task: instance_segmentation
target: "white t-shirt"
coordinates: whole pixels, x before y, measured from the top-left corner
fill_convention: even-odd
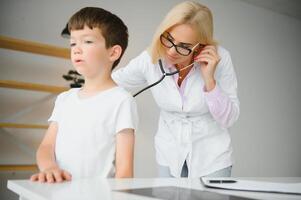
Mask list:
[[[115,137],[117,133],[124,129],[137,129],[138,117],[136,104],[134,99],[127,91],[120,87],[115,87],[101,92],[89,98],[81,98],[78,96],[79,88],[71,89],[60,94],[56,100],[54,109],[52,114],[48,121],[54,121],[58,123],[58,131],[56,139],[55,150],[56,161],[61,168],[71,173],[73,178],[80,178],[96,176],[105,177],[113,177],[115,174],[115,151],[116,141]]]

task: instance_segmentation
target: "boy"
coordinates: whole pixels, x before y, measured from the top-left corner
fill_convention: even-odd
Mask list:
[[[133,177],[133,166],[134,132],[137,126],[138,120],[137,110],[135,102],[132,96],[123,89],[117,86],[111,78],[111,71],[119,62],[127,46],[128,40],[128,33],[127,28],[120,18],[104,9],[91,7],[86,7],[74,14],[70,19],[68,23],[68,28],[71,34],[70,44],[71,48],[71,60],[74,67],[85,79],[85,85],[81,88],[76,88],[62,93],[57,97],[52,115],[49,120],[50,124],[45,136],[37,152],[37,162],[40,172],[31,176],[31,181],[47,182],[51,183],[56,182],[68,181],[75,178],[81,178],[98,176],[103,177],[114,177],[118,178],[129,177]]]

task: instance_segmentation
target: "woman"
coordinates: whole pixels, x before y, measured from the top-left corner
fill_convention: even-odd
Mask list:
[[[157,29],[152,42],[148,50],[143,52],[126,66],[113,73],[113,79],[121,86],[128,88],[141,86],[153,83],[161,78],[162,74],[158,63],[161,59],[166,72],[171,72],[177,69],[183,69],[180,73],[167,77],[159,84],[151,88],[152,94],[161,111],[160,114],[158,130],[155,137],[156,158],[160,177],[191,177],[214,176],[230,176],[233,163],[231,141],[228,129],[239,117],[239,101],[237,95],[237,80],[229,52],[217,44],[213,38],[213,23],[211,11],[207,7],[197,3],[188,1],[179,4],[170,11]]]

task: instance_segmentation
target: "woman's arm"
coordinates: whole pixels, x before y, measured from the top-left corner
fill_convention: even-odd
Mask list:
[[[239,116],[240,111],[239,106],[239,101],[236,95],[232,94],[228,94],[224,93],[220,87],[221,86],[216,85],[214,89],[211,91],[207,93],[205,93],[205,97],[209,110],[213,117],[222,127],[227,128],[232,126],[237,120]]]
[[[212,90],[207,90],[207,88],[204,88],[205,92],[205,99],[207,103],[209,110],[213,117],[222,127],[227,128],[232,126],[237,120],[240,114],[239,101],[237,94],[237,80],[236,75],[229,52],[224,49],[220,51],[221,55],[221,59],[219,63],[215,72],[215,85],[210,89]]]
[[[116,136],[116,171],[115,178],[129,178],[133,177],[133,170],[134,150],[134,144],[135,140],[134,129],[123,129],[123,130],[119,132]]]
[[[205,99],[208,106],[209,110],[213,117],[222,127],[227,128],[233,125],[234,122],[237,121],[240,112],[239,107],[239,101],[237,95],[237,79],[229,52],[224,49],[220,47],[219,53],[217,47],[211,46],[206,46],[195,59],[201,66],[201,74],[204,80],[204,84]]]
[[[144,51],[138,56],[130,61],[128,65],[124,67],[118,69],[113,72],[112,75],[113,80],[120,86],[126,88],[132,88],[139,87],[143,86],[146,82],[146,70],[147,66],[150,62],[150,56],[149,56],[147,51]]]

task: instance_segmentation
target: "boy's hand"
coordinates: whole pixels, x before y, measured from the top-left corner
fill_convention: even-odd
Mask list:
[[[48,183],[55,183],[65,181],[70,181],[72,177],[70,173],[57,167],[52,167],[45,170],[31,176],[30,179],[32,181],[37,181],[43,183],[47,182]]]

